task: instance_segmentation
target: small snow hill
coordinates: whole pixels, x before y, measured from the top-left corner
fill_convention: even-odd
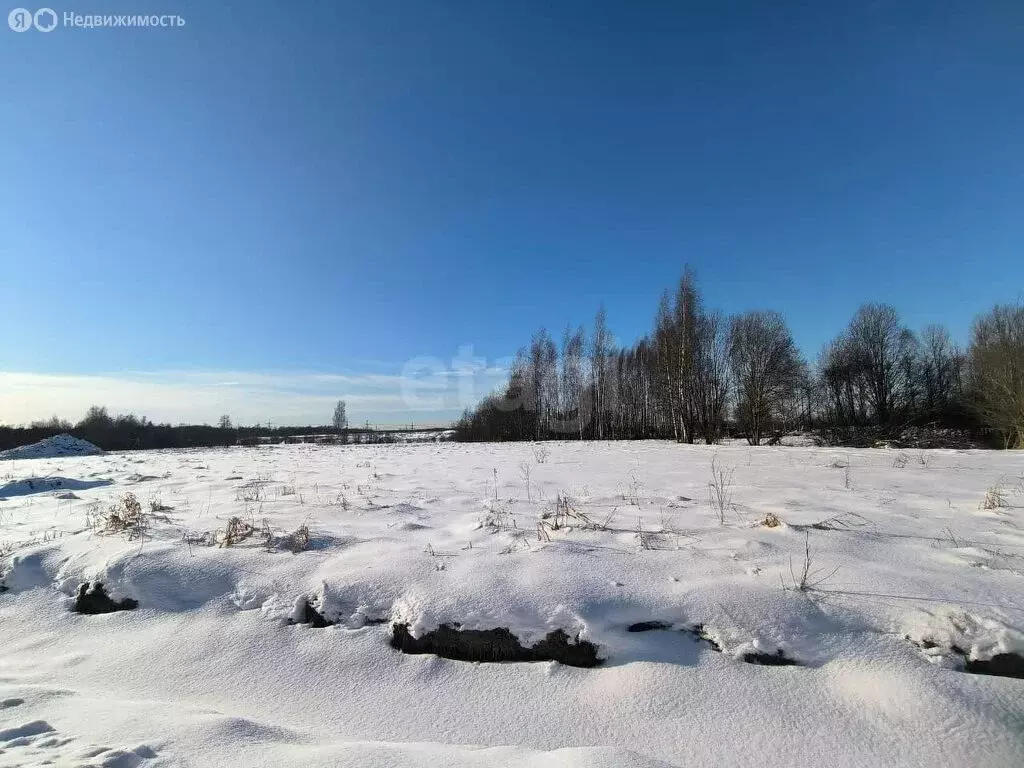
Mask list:
[[[40,459],[70,456],[89,456],[102,454],[103,450],[90,442],[76,438],[68,434],[61,434],[29,445],[21,446],[4,451],[0,451],[0,460],[31,459]]]

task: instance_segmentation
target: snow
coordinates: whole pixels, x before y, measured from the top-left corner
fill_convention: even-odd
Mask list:
[[[86,456],[102,454],[102,450],[90,442],[76,438],[67,434],[61,434],[32,444],[11,449],[0,451],[0,460],[31,459],[56,458],[64,456]]]
[[[30,477],[0,485],[0,499],[9,497],[43,493],[58,490],[65,491],[64,498],[74,498],[73,492],[112,484],[111,480],[96,480],[86,481],[69,478],[51,476],[53,477]]]
[[[0,656],[0,764],[176,765],[563,766],[812,765],[849,766],[1024,765],[1024,681],[965,673],[954,644],[975,660],[1024,649],[1024,455],[1014,452],[851,450],[800,447],[684,446],[661,442],[550,443],[542,464],[530,444],[308,445],[112,454],[27,460],[4,466],[4,487],[63,477],[62,485],[24,494],[0,493],[3,652]],[[470,630],[507,627],[527,646],[556,629],[597,644],[604,665],[587,670],[554,663],[478,664],[397,652],[389,646],[391,622],[407,623],[416,637],[451,622]],[[85,617],[71,610],[79,583],[101,580],[114,599],[136,598],[137,610]],[[100,531],[102,515],[133,493],[150,516],[144,537]],[[708,501],[711,461],[733,473],[724,525]],[[258,532],[231,547],[220,546],[232,515],[251,522]],[[290,623],[306,599],[335,625],[322,629]],[[743,663],[744,654],[780,650],[800,666],[773,667]],[[293,554],[284,538],[307,524],[309,548]],[[807,546],[811,554],[811,591],[796,590]],[[669,629],[629,633],[631,623],[665,621]],[[559,495],[575,514],[554,527]],[[985,509],[986,491],[999,486],[1001,506]]]
[[[451,429],[439,429],[433,431],[411,432],[401,432],[389,433],[397,443],[409,443],[438,442],[454,439],[455,430]]]

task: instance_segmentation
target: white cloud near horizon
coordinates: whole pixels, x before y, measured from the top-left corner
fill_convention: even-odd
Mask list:
[[[454,419],[503,381],[508,372],[503,366],[449,367],[436,360],[427,358],[407,364],[400,374],[360,373],[292,373],[229,371],[172,371],[89,374],[62,374],[0,371],[0,424],[16,425],[57,416],[75,422],[93,405],[105,405],[112,414],[133,413],[159,423],[216,423],[220,416],[228,413],[235,424],[318,425],[330,423],[336,400],[345,399],[351,424],[445,423]]]

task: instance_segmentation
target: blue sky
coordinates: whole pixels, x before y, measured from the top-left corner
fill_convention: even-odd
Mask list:
[[[663,3],[338,0],[306,3],[97,1],[54,6],[79,14],[176,13],[187,21],[182,28],[11,30],[0,26],[0,125],[0,422],[17,423],[55,413],[76,418],[91,401],[165,420],[213,420],[224,411],[245,422],[325,422],[333,399],[346,396],[353,419],[387,423],[444,419],[497,380],[509,356],[541,325],[559,336],[566,324],[588,323],[602,299],[617,338],[628,344],[649,329],[661,290],[674,286],[685,262],[694,265],[709,304],[730,311],[765,307],[782,311],[809,357],[842,328],[861,301],[891,301],[912,328],[943,321],[963,341],[973,315],[997,301],[1020,301],[1024,287],[1024,6],[1018,2],[784,3]],[[425,390],[446,392],[410,401],[402,383],[426,366]],[[449,379],[439,371],[471,356],[486,373]]]

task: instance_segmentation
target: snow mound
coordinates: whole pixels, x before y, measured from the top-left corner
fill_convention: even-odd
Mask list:
[[[28,445],[22,446],[4,451],[0,451],[0,460],[31,459],[41,459],[74,456],[90,456],[102,454],[102,449],[87,441],[76,438],[68,434],[62,434]]]

